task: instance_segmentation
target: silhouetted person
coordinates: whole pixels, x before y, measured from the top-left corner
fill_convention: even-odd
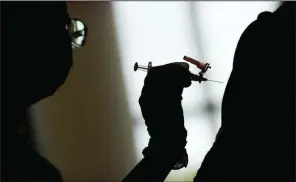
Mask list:
[[[44,98],[52,95],[64,82],[72,64],[72,54],[71,39],[65,27],[70,21],[65,2],[1,2],[1,65],[3,69],[1,69],[1,92],[1,160],[1,181],[46,181],[50,182],[55,181],[61,181],[61,177],[60,173],[48,160],[41,156],[26,142],[26,138],[21,134],[20,129],[26,121],[26,111],[28,107]]]
[[[294,106],[295,98],[294,80],[295,58],[295,2],[284,2],[274,13],[266,12],[261,13],[256,20],[249,25],[243,33],[238,43],[235,54],[232,71],[224,95],[222,105],[222,125],[213,146],[206,156],[201,167],[198,171],[195,180],[196,182],[213,181],[294,181],[294,154],[295,156],[294,144],[295,120],[294,116],[295,110]]]

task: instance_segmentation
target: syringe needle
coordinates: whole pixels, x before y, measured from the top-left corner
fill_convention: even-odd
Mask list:
[[[223,83],[224,82],[213,80],[206,79],[208,80],[206,81],[210,81],[219,83]]]

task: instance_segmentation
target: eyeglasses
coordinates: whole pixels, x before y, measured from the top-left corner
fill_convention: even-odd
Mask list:
[[[84,23],[80,20],[76,18],[71,18],[70,22],[66,27],[66,28],[68,31],[72,41],[72,49],[79,48],[85,45],[87,34],[88,31],[87,28],[86,24]]]

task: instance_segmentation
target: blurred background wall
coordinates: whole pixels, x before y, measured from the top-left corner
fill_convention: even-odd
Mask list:
[[[225,87],[232,68],[233,56],[237,42],[244,29],[263,11],[272,11],[277,8],[279,2],[134,2],[68,2],[68,9],[71,16],[81,19],[88,25],[89,35],[85,47],[73,51],[74,59],[74,65],[66,82],[57,92],[54,96],[46,99],[32,107],[33,124],[38,147],[41,153],[52,161],[61,171],[65,181],[102,181],[121,180],[142,157],[141,152],[148,142],[149,137],[144,122],[142,118],[138,101],[145,76],[145,72],[134,72],[132,69],[135,62],[146,65],[151,60],[154,66],[176,61],[182,61],[182,57],[186,55],[211,64],[212,68],[205,76],[210,79],[224,81],[224,84],[210,83],[193,83],[191,87],[185,90],[183,96],[183,105],[188,136],[187,148],[189,156],[189,166],[185,169],[174,171],[168,176],[167,181],[192,181],[193,177],[214,140],[215,135],[220,126],[220,108]],[[190,71],[197,73],[197,68],[191,66]]]
[[[82,19],[89,26],[89,38],[85,47],[73,51],[74,60],[74,64],[65,85],[60,88],[55,95],[39,103],[32,108],[36,134],[39,145],[40,151],[54,163],[61,171],[66,181],[103,181],[118,180],[127,173],[134,163],[131,120],[127,105],[128,102],[122,77],[120,58],[117,49],[116,39],[114,35],[114,26],[111,11],[111,3],[105,2],[69,2],[68,7],[70,15]]]

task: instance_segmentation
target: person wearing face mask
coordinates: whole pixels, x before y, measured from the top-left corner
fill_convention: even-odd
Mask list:
[[[67,28],[71,23],[72,19],[68,15],[66,2],[1,2],[1,77],[1,107],[1,181],[63,181],[60,172],[45,158],[40,155],[32,146],[27,143],[26,138],[21,132],[21,128],[27,124],[27,108],[33,104],[53,94],[65,81],[72,65],[72,35]]]
[[[27,108],[33,104],[41,100],[54,94],[57,89],[64,83],[71,68],[72,64],[72,46],[77,47],[76,43],[71,42],[71,36],[78,37],[77,33],[64,27],[72,27],[72,21],[67,12],[67,7],[65,2],[2,2],[1,56],[2,70],[2,96],[1,119],[1,181],[62,181],[62,177],[58,169],[29,145],[26,138],[20,131],[27,122]],[[188,87],[191,84],[188,70],[188,64],[171,64],[157,68],[157,66],[151,70],[151,77],[146,79],[146,86],[140,101],[143,108],[144,116],[147,120],[151,137],[149,145],[143,152],[146,162],[150,163],[157,160],[161,157],[165,160],[158,169],[166,168],[169,172],[171,168],[178,169],[187,165],[187,153],[185,148],[187,132],[184,126],[181,102],[181,95],[184,87]],[[160,124],[166,120],[171,124],[170,130],[164,130],[164,124]],[[162,76],[159,82],[154,82],[156,78],[160,78],[158,73],[163,71],[169,73]],[[165,105],[170,102],[170,107],[166,109],[161,107]],[[174,116],[166,117],[169,112],[175,112]],[[152,101],[151,97],[159,98],[157,103]],[[159,174],[154,173],[149,176],[154,177]],[[162,132],[168,133],[164,138]],[[158,151],[162,151],[162,149],[166,149],[159,155]],[[154,128],[157,123],[160,128]],[[163,175],[159,178],[163,178],[167,175]],[[174,82],[178,80],[178,84]]]

